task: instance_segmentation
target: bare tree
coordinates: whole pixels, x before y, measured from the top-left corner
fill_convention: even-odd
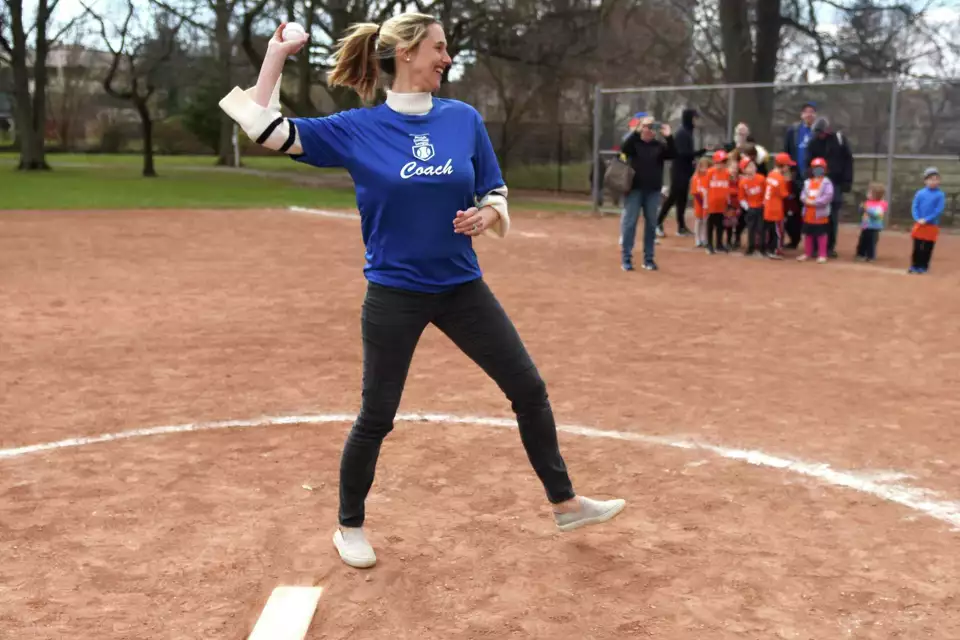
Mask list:
[[[9,60],[12,68],[14,84],[15,118],[20,149],[19,170],[49,170],[45,155],[45,143],[47,100],[47,57],[52,45],[85,16],[81,14],[75,17],[58,31],[54,31],[53,17],[60,0],[38,0],[33,25],[25,25],[24,0],[5,0],[4,10],[0,15],[0,48]],[[34,38],[32,52],[28,41],[32,34]],[[32,76],[34,91],[30,90]]]
[[[145,28],[134,22],[135,8],[134,0],[127,0],[127,12],[121,25],[113,25],[112,33],[108,28],[105,19],[87,8],[99,25],[101,38],[113,56],[111,64],[102,82],[105,92],[114,98],[131,102],[140,117],[143,146],[143,177],[156,177],[153,143],[153,119],[151,113],[151,101],[157,90],[157,79],[175,51],[182,20],[171,26],[165,23],[163,16],[156,14],[150,16],[151,23]],[[112,43],[118,39],[120,43],[115,47]]]
[[[54,0],[52,5],[46,0],[38,0],[35,28],[35,40],[33,64],[34,93],[30,92],[30,64],[28,48],[28,31],[24,23],[24,0],[6,0],[8,25],[1,32],[0,44],[10,57],[14,81],[15,119],[20,147],[20,160],[18,168],[22,170],[50,170],[45,158],[46,90],[47,77],[46,61],[50,43],[47,37],[51,16],[58,0]],[[3,32],[9,30],[9,37]]]

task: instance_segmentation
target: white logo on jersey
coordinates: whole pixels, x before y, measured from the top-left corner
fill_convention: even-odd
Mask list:
[[[452,165],[452,159],[448,159],[444,165],[424,166],[418,165],[416,161],[408,163],[403,166],[400,173],[402,179],[408,179],[415,176],[437,176],[450,175],[454,172]]]
[[[413,135],[414,143],[412,150],[414,157],[421,161],[425,162],[434,157],[435,153],[434,147],[430,142],[428,134]]]

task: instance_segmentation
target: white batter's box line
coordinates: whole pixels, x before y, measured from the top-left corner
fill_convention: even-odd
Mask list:
[[[321,209],[317,209],[298,206],[291,206],[287,209],[294,212],[324,217],[340,219],[345,219],[359,221],[360,219],[359,215]]]
[[[899,505],[951,525],[954,531],[960,531],[960,501],[943,499],[938,491],[900,483],[898,479],[910,477],[899,472],[855,471],[838,470],[825,463],[814,463],[772,455],[762,451],[732,448],[675,437],[650,435],[637,432],[606,430],[577,425],[557,425],[560,432],[591,438],[612,439],[710,453],[723,458],[790,472],[815,479],[829,485],[847,488]],[[142,437],[204,431],[304,424],[349,423],[355,419],[355,414],[313,414],[182,424],[136,429],[109,434],[81,437],[0,450],[0,460],[36,453]],[[445,424],[468,424],[511,429],[517,428],[516,419],[427,413],[399,414],[394,421]]]

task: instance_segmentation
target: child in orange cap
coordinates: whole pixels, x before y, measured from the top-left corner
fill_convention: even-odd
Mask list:
[[[746,256],[756,255],[758,244],[762,247],[761,233],[762,229],[765,188],[765,181],[764,176],[760,175],[755,161],[749,156],[744,156],[739,163],[740,174],[738,199],[745,221],[745,229],[748,235]]]
[[[707,247],[706,232],[706,205],[707,175],[711,167],[711,162],[709,158],[701,157],[698,162],[696,172],[691,181],[690,190],[694,205],[695,223],[696,248]]]
[[[730,169],[728,165],[728,154],[722,150],[717,150],[713,156],[714,167],[710,168],[704,180],[706,184],[705,193],[705,212],[707,216],[707,253],[713,255],[717,250],[726,251],[722,238],[724,222],[730,199]]]
[[[782,260],[782,248],[784,229],[785,211],[785,200],[790,197],[792,177],[792,168],[797,165],[787,153],[779,153],[775,158],[775,169],[768,174],[765,188],[763,215],[764,241],[764,252],[769,259]]]

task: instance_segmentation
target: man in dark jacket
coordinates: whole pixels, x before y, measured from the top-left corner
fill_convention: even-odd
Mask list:
[[[799,197],[810,161],[807,151],[808,146],[813,137],[813,126],[817,118],[817,108],[815,103],[807,102],[802,105],[800,117],[800,121],[791,126],[786,130],[783,149],[797,165],[793,178],[792,192],[793,196],[787,204],[786,232],[790,238],[786,248],[796,249],[800,244],[802,229],[802,208],[799,203]]]
[[[826,118],[821,117],[816,120],[813,126],[813,136],[808,145],[806,154],[807,164],[816,158],[826,159],[828,176],[834,187],[834,197],[830,209],[828,233],[828,254],[830,258],[837,258],[836,245],[840,213],[843,201],[843,194],[851,191],[853,180],[853,158],[850,148],[841,133],[832,131]]]
[[[661,237],[665,235],[663,225],[671,208],[675,206],[678,226],[678,236],[691,236],[692,234],[687,228],[685,218],[685,212],[687,205],[690,183],[694,173],[696,160],[705,153],[704,149],[696,149],[694,132],[699,114],[696,109],[689,108],[682,111],[682,122],[681,127],[674,137],[676,156],[671,163],[671,181],[669,193],[659,212],[657,227],[657,235]]]
[[[631,189],[625,198],[621,222],[621,232],[622,268],[626,271],[633,271],[632,253],[636,237],[637,223],[642,208],[644,218],[644,269],[654,271],[658,269],[654,259],[656,224],[663,183],[664,162],[676,157],[675,145],[669,125],[664,124],[660,128],[663,141],[656,139],[655,123],[653,117],[644,117],[637,128],[623,143],[621,152],[628,160],[635,173]]]

